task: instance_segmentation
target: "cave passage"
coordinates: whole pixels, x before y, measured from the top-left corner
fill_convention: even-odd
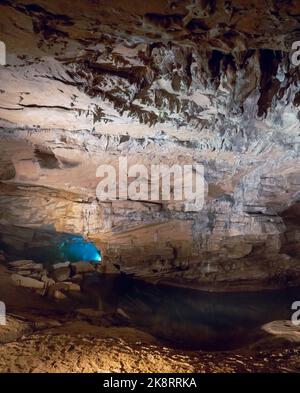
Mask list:
[[[85,241],[82,236],[69,235],[62,238],[56,246],[58,250],[59,258],[62,260],[71,262],[84,261],[101,262],[102,258],[101,253],[92,242]]]
[[[99,263],[102,261],[102,255],[100,250],[95,246],[93,242],[86,240],[83,236],[62,232],[41,231],[36,232],[31,242],[27,244],[23,251],[25,258],[31,258],[37,261],[47,264],[51,264],[68,261],[72,263],[80,261]]]

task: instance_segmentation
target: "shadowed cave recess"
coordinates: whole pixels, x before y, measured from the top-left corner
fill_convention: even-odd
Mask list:
[[[96,336],[95,327],[108,329],[107,337],[131,337],[126,329],[136,329],[136,341],[159,346],[168,345],[175,351],[235,351],[246,347],[252,351],[288,348],[298,352],[300,331],[291,323],[292,303],[300,299],[300,67],[291,60],[293,43],[300,41],[300,1],[187,0],[111,1],[6,0],[0,2],[0,39],[6,45],[6,65],[0,65],[0,244],[1,280],[0,299],[6,302],[8,312],[27,318],[32,326],[39,318],[58,321],[61,335],[77,331]],[[120,199],[104,201],[99,199],[97,169],[101,165],[118,166],[120,156],[127,159],[128,166],[143,165],[150,171],[151,165],[202,165],[204,169],[204,205],[195,212],[185,200]],[[24,364],[18,371],[85,371],[81,366],[65,370],[62,364],[44,369],[39,364],[30,370]],[[155,371],[155,365],[135,370],[129,361],[124,371]],[[189,358],[189,371],[204,371],[201,367]],[[262,371],[283,371],[275,361]],[[235,362],[228,371],[248,370]],[[89,365],[87,371],[102,371],[104,366]],[[15,335],[2,339],[0,330],[0,342],[10,343]],[[299,370],[300,365],[291,360],[291,371]],[[187,371],[178,359],[176,371]],[[76,324],[71,332],[65,326],[66,322]],[[220,371],[217,359],[211,371]]]

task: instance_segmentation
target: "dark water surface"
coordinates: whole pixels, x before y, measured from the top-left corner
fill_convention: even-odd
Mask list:
[[[115,311],[119,308],[128,315],[130,323],[139,328],[169,342],[172,346],[184,349],[195,349],[220,350],[237,348],[250,343],[256,339],[262,325],[275,320],[290,319],[293,312],[291,306],[293,302],[300,299],[300,288],[293,288],[281,290],[235,293],[213,293],[175,287],[156,285],[120,276],[108,275],[100,275],[87,278],[83,284],[83,290],[97,305],[100,299],[104,311]]]

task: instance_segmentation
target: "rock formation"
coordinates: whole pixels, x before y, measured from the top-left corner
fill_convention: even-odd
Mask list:
[[[151,280],[212,290],[254,289],[300,283],[300,155],[299,142],[300,68],[290,61],[292,43],[299,40],[300,3],[296,0],[263,2],[189,0],[151,1],[49,1],[5,0],[0,3],[0,40],[6,43],[7,66],[0,66],[0,238],[2,247],[8,252],[21,255],[31,245],[43,241],[44,233],[51,231],[78,233],[94,241],[103,251],[104,261],[125,273]],[[96,197],[97,167],[102,164],[117,165],[119,156],[127,157],[129,164],[185,164],[198,163],[204,165],[206,190],[204,208],[198,212],[190,211],[186,204],[157,200],[122,200],[103,202]]]

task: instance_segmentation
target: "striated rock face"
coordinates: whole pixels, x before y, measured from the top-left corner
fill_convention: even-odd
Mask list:
[[[0,234],[2,245],[14,253],[20,253],[43,237],[43,231],[55,230],[83,234],[102,248],[106,263],[115,265],[120,271],[147,279],[213,290],[251,289],[300,283],[300,148],[300,88],[300,68],[290,62],[292,42],[299,40],[300,5],[298,1],[269,1],[267,5],[259,1],[126,1],[22,1],[4,0],[0,6],[0,39],[7,44],[7,66],[0,66]],[[198,212],[191,212],[186,204],[157,200],[100,202],[96,195],[97,184],[96,169],[101,164],[117,165],[119,156],[127,157],[129,164],[185,164],[198,163],[204,165],[206,189],[204,208]]]

